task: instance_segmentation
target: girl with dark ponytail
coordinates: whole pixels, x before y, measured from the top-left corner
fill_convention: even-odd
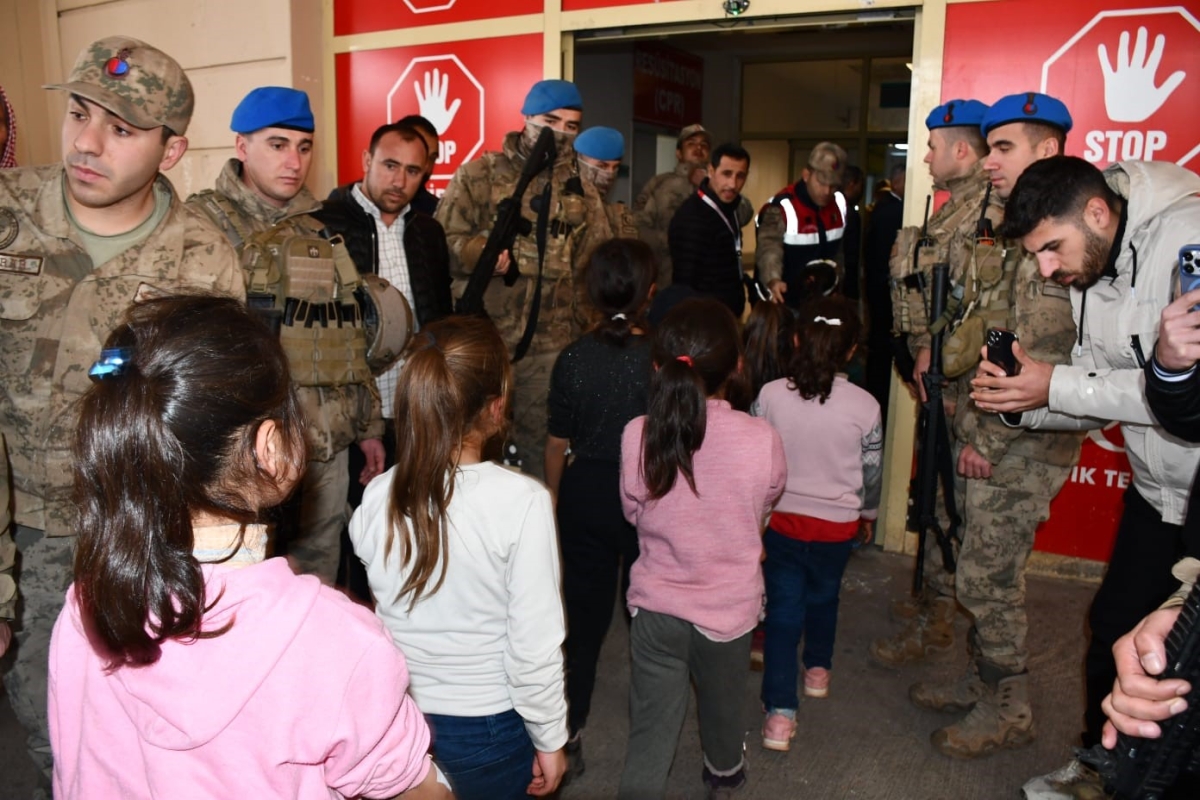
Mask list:
[[[641,555],[633,567],[627,601],[634,618],[630,635],[632,664],[630,737],[619,797],[662,797],[686,709],[690,675],[695,684],[704,754],[703,779],[710,791],[736,789],[744,783],[742,702],[730,689],[748,678],[751,633],[758,619],[762,601],[761,536],[765,520],[787,479],[782,444],[769,424],[732,409],[724,394],[741,369],[742,356],[737,322],[724,303],[710,299],[690,299],[672,309],[654,333],[652,351],[655,372],[651,381],[648,414],[629,423],[622,437],[621,491],[625,517],[637,527]]]
[[[356,555],[364,562],[377,613],[408,660],[412,674],[411,693],[435,732],[435,759],[447,775],[459,800],[516,798],[554,793],[565,770],[567,729],[562,650],[565,635],[558,554],[551,496],[542,483],[482,458],[487,442],[505,431],[513,373],[506,348],[493,323],[482,317],[454,316],[426,325],[408,346],[395,393],[396,465],[369,483],[349,530]]]
[[[761,735],[764,748],[787,751],[796,729],[798,667],[797,652],[803,638],[804,695],[818,699],[828,695],[841,581],[854,541],[871,541],[880,496],[882,435],[879,403],[869,394],[848,381],[843,371],[857,349],[861,328],[852,302],[835,296],[815,300],[800,310],[798,338],[787,376],[762,387],[755,411],[774,426],[782,438],[788,466],[787,486],[764,535],[766,558],[763,566],[767,595],[762,701],[766,714]]]
[[[289,496],[305,466],[304,424],[290,385],[287,363],[276,337],[233,299],[193,296],[150,300],[132,306],[90,372],[94,384],[81,400],[74,466],[78,540],[74,584],[54,631],[50,655],[49,715],[55,765],[55,797],[152,797],[185,785],[194,797],[328,797],[332,791],[349,796],[387,797],[414,787],[421,797],[445,796],[426,755],[429,730],[406,693],[407,669],[375,618],[314,578],[295,576],[284,559],[268,559],[264,512]]]
[[[563,581],[568,633],[565,645],[570,734],[567,750],[573,774],[583,771],[582,732],[588,718],[601,647],[610,624],[619,584],[623,597],[629,583],[629,571],[638,554],[636,530],[624,519],[620,501],[619,476],[622,431],[630,420],[645,413],[651,370],[649,338],[644,316],[653,289],[656,270],[652,248],[638,239],[616,238],[599,245],[588,260],[584,273],[588,296],[597,319],[594,328],[560,352],[551,374],[545,463],[547,485],[557,497],[556,511],[563,561]],[[574,457],[566,466],[568,445]]]

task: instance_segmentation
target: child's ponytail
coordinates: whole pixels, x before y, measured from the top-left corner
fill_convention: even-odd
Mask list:
[[[453,316],[430,324],[416,336],[406,352],[406,359],[397,384],[394,414],[397,438],[396,465],[390,489],[390,535],[385,544],[385,559],[391,554],[393,539],[399,546],[401,566],[412,566],[397,597],[410,596],[410,609],[423,597],[436,593],[444,581],[447,565],[445,557],[448,540],[447,510],[453,497],[454,474],[459,462],[463,440],[476,429],[495,435],[482,415],[491,400],[507,397],[511,380],[511,368],[504,343],[490,320],[481,317]]]
[[[647,419],[643,435],[643,477],[651,499],[663,498],[674,486],[677,474],[682,474],[693,492],[697,493],[693,469],[693,456],[703,443],[707,424],[707,399],[721,394],[730,379],[738,370],[741,353],[736,319],[723,303],[708,299],[691,299],[678,304],[665,318],[654,334],[652,357],[656,368],[650,387]]]
[[[817,399],[822,405],[830,395],[836,374],[846,366],[859,340],[861,324],[853,304],[840,296],[822,297],[806,305],[801,311],[798,335],[799,341],[791,362],[788,375],[790,382],[805,400]]]

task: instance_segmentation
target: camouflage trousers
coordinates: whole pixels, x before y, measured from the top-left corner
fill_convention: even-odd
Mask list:
[[[969,480],[956,474],[955,487],[956,504],[963,523],[959,530],[962,544],[958,554],[956,574],[942,569],[942,556],[932,535],[926,541],[926,573],[928,585],[941,595],[954,597],[973,618],[976,643],[980,657],[1012,674],[1025,670],[1028,656],[1025,570],[1038,525],[1049,517],[1049,505],[1070,474],[1070,467],[1055,466],[1007,454],[993,468],[991,479]],[[955,447],[955,464],[961,448]]]
[[[348,493],[350,478],[348,470],[348,449],[343,449],[327,462],[309,461],[300,491],[300,504],[298,524],[299,536],[288,544],[288,555],[296,572],[315,575],[331,587],[335,582],[340,552],[341,533],[349,521]]]
[[[520,459],[523,473],[544,481],[544,453],[547,436],[548,398],[551,372],[558,355],[556,351],[543,353],[529,353],[514,365],[513,419],[512,439]]]
[[[4,684],[16,717],[27,733],[27,744],[30,756],[42,773],[42,784],[48,788],[52,777],[52,762],[47,711],[49,650],[53,627],[65,604],[65,594],[73,579],[74,537],[47,537],[42,531],[18,525],[14,531],[19,557],[17,572],[20,600],[16,630],[16,657],[11,668],[4,676]]]

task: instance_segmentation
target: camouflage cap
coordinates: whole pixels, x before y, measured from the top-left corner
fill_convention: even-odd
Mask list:
[[[182,67],[167,54],[139,40],[124,36],[104,38],[91,44],[79,55],[66,83],[44,86],[49,89],[61,89],[96,103],[137,128],[149,129],[165,126],[181,136],[186,132],[194,108],[194,96],[191,84]]]
[[[693,124],[683,128],[680,133],[677,139],[677,149],[682,149],[683,144],[689,139],[695,136],[700,136],[704,138],[709,148],[713,148],[713,139],[711,133],[706,130],[701,124]]]
[[[840,186],[842,181],[843,173],[846,163],[846,153],[839,145],[825,141],[817,144],[810,153],[808,160],[808,167],[823,183],[834,186]]]

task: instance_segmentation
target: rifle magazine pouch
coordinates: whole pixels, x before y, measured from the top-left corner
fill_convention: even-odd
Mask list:
[[[280,331],[280,342],[287,357],[294,382],[299,386],[331,387],[368,382],[372,377],[366,362],[367,341],[362,329],[349,326],[323,325],[315,323],[310,327],[299,325],[283,325]]]
[[[943,359],[943,372],[949,378],[955,378],[968,372],[979,363],[981,350],[984,344],[984,321],[979,315],[971,315],[955,328],[947,333],[942,349]]]

